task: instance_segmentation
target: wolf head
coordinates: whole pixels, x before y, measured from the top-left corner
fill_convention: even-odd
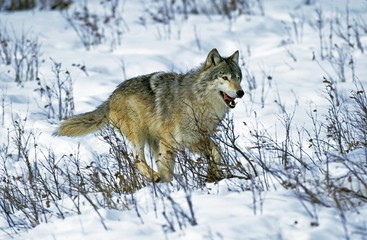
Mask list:
[[[209,53],[205,62],[203,66],[203,71],[206,72],[207,80],[210,81],[211,90],[217,92],[218,96],[223,102],[227,106],[230,108],[234,108],[236,105],[235,98],[241,98],[245,94],[241,87],[240,83],[242,79],[242,75],[241,70],[238,65],[239,57],[239,52],[237,51],[233,53],[230,57],[225,58],[221,57],[217,50],[218,49],[213,48]]]

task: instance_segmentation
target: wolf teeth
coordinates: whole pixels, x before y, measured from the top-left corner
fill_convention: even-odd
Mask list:
[[[236,106],[236,102],[235,101],[231,101],[230,104],[231,107],[235,107]]]
[[[226,101],[225,101],[228,107],[233,108],[235,107],[237,103],[233,100],[229,100],[231,101],[228,100]]]

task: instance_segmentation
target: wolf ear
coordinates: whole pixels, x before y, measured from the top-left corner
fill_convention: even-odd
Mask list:
[[[219,54],[216,48],[215,48],[213,49],[209,52],[209,53],[205,62],[205,69],[210,68],[208,67],[214,66],[218,64],[222,61],[222,57]]]
[[[230,59],[234,61],[234,62],[238,64],[239,60],[239,51],[238,50],[232,54],[229,58]]]

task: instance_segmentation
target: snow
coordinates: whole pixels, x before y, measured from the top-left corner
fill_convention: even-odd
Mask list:
[[[276,1],[263,1],[266,14],[244,15],[236,16],[231,22],[221,15],[190,15],[186,21],[179,16],[168,27],[150,20],[145,9],[147,1],[125,1],[123,8],[123,15],[126,27],[121,38],[122,44],[111,49],[110,41],[86,50],[64,17],[58,11],[38,10],[0,13],[0,27],[8,26],[18,36],[24,31],[33,33],[41,43],[42,61],[40,69],[41,81],[49,81],[54,78],[52,71],[53,61],[61,63],[63,69],[67,69],[72,77],[76,114],[92,110],[104,101],[120,82],[135,76],[158,71],[173,71],[184,72],[197,66],[205,60],[206,54],[214,47],[224,56],[228,56],[238,49],[250,74],[255,75],[258,84],[257,89],[250,91],[248,82],[243,78],[242,85],[246,93],[232,112],[235,121],[236,131],[243,139],[242,144],[247,145],[249,133],[243,122],[252,128],[258,120],[270,134],[278,134],[279,139],[283,138],[279,121],[282,112],[275,100],[280,101],[290,111],[297,107],[293,121],[298,127],[313,127],[307,113],[316,107],[320,115],[327,111],[326,106],[323,78],[336,77],[336,72],[329,62],[320,58],[319,38],[317,30],[313,25],[316,18],[315,9],[322,8],[326,18],[339,16],[344,20],[347,2],[351,17],[367,20],[367,1],[317,1],[308,7],[301,1],[280,0]],[[81,201],[81,214],[77,214],[70,199],[60,200],[66,209],[71,209],[64,219],[53,216],[32,229],[22,230],[14,234],[4,218],[0,217],[0,239],[90,239],[286,239],[345,239],[346,235],[338,209],[309,203],[300,199],[292,189],[285,189],[273,178],[265,176],[270,182],[270,188],[264,187],[260,179],[255,183],[242,179],[225,179],[215,184],[209,183],[201,188],[185,190],[177,184],[157,184],[164,193],[156,194],[154,185],[147,186],[124,199],[127,205],[124,210],[99,208],[97,212],[85,199]],[[59,123],[55,120],[49,122],[40,107],[44,102],[34,90],[37,86],[36,81],[25,82],[20,87],[13,79],[14,73],[11,66],[0,64],[0,88],[5,94],[5,106],[4,121],[0,127],[0,142],[6,142],[7,130],[15,118],[27,118],[27,127],[36,133],[38,145],[53,149],[58,156],[74,153],[79,149],[82,161],[90,162],[97,153],[107,152],[107,146],[94,136],[75,139],[57,138],[51,135]],[[357,211],[347,212],[347,225],[351,239],[366,239],[367,225],[367,207],[362,205]],[[168,196],[181,206],[184,212],[189,214],[188,195],[191,199],[197,224],[190,224],[186,218],[181,230],[174,214],[174,210]],[[356,63],[356,76],[362,85],[367,86],[367,55],[355,49],[353,56]],[[354,87],[351,70],[346,67],[347,82],[337,85],[347,96]],[[298,14],[305,25],[298,25],[301,36],[295,37],[290,13]],[[169,231],[164,213],[174,222],[175,231]],[[367,33],[360,33],[363,46],[367,46]],[[335,174],[342,176],[344,169],[335,164]],[[7,163],[9,170],[17,171],[17,163]],[[342,48],[343,42],[335,35],[335,42]],[[91,7],[98,7],[98,1],[89,1]],[[329,32],[329,25],[323,29],[326,39]],[[361,163],[365,152],[356,152],[357,159],[361,154]],[[86,70],[82,71],[77,64],[86,66]],[[253,188],[254,184],[263,188]],[[144,18],[145,25],[139,19]]]

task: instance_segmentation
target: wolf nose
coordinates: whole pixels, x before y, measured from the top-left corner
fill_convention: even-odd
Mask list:
[[[239,98],[242,98],[244,94],[244,91],[242,90],[238,90],[236,93]]]

